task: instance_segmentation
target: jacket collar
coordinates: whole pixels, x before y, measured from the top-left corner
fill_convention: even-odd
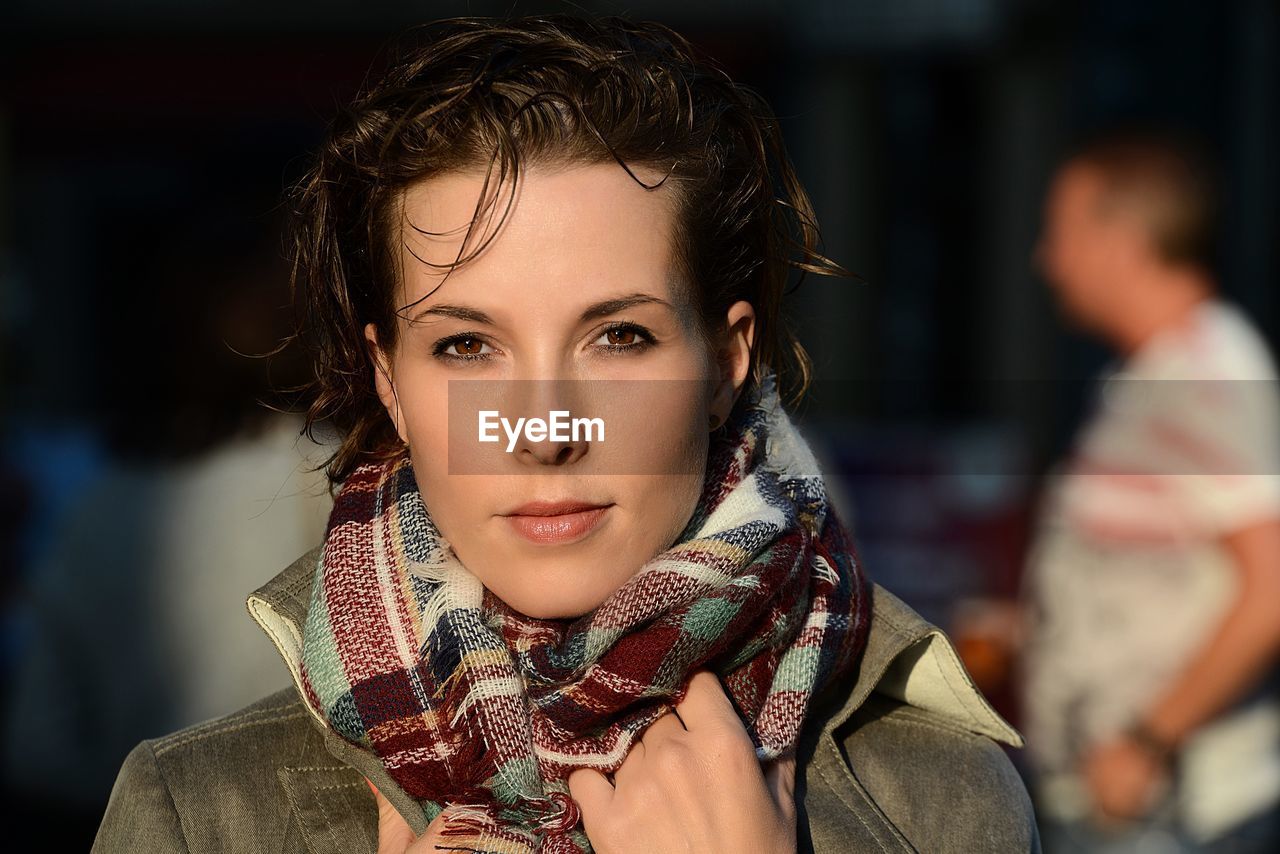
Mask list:
[[[851,686],[843,685],[822,725],[824,740],[853,715],[873,691],[932,712],[971,731],[1015,747],[1023,747],[1023,737],[995,711],[974,684],[947,636],[882,586],[872,582],[872,615],[867,642]],[[252,617],[266,633],[286,663],[303,706],[323,735],[325,746],[334,757],[365,775],[420,834],[425,830],[426,822],[415,800],[396,783],[375,755],[344,740],[304,699],[300,675],[301,645],[313,580],[323,548],[317,545],[247,597],[246,605]]]

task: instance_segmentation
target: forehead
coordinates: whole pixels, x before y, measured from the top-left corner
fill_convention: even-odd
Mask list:
[[[402,197],[401,250],[405,295],[412,300],[424,296],[439,284],[449,265],[461,256],[468,259],[449,275],[449,282],[481,283],[497,287],[518,283],[524,288],[577,287],[666,283],[673,273],[676,202],[674,186],[666,185],[647,190],[615,162],[561,166],[535,164],[523,167],[517,180],[486,186],[483,172],[450,172],[423,180],[409,187]],[[654,185],[663,177],[648,170],[632,169],[645,184]],[[474,217],[475,224],[469,237],[466,232]]]

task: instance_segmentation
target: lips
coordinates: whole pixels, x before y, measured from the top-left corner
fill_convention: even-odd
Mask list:
[[[515,533],[531,542],[542,544],[567,544],[584,538],[599,525],[612,505],[600,505],[587,502],[568,500],[553,502],[533,502],[523,505],[505,517]]]
[[[529,502],[511,511],[505,515],[538,516],[551,516],[572,514],[601,508],[609,506],[590,502],[568,499],[569,500]]]

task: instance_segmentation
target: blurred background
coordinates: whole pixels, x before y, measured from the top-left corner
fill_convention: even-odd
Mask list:
[[[297,436],[300,422],[260,404],[289,408],[275,389],[303,379],[306,360],[237,358],[269,349],[290,327],[280,199],[338,105],[353,93],[386,37],[405,26],[441,16],[576,9],[656,19],[676,27],[774,104],[823,228],[826,253],[863,277],[861,282],[808,277],[793,296],[793,315],[816,364],[815,387],[799,414],[826,459],[870,574],[940,626],[953,627],[958,605],[971,598],[1016,594],[1044,473],[1069,445],[1107,351],[1065,324],[1031,261],[1050,177],[1065,148],[1083,134],[1118,123],[1149,122],[1194,134],[1220,164],[1223,204],[1216,262],[1222,292],[1246,310],[1271,343],[1280,331],[1280,165],[1280,10],[1268,0],[1208,3],[1170,0],[636,0],[630,3],[166,0],[9,0],[0,11],[0,706],[5,723],[5,808],[56,820],[72,850],[88,847],[122,757],[138,740],[234,710],[289,679],[244,609],[244,596],[321,539],[329,500],[321,478],[307,470],[325,448]],[[1006,669],[979,641],[963,645],[978,682],[1016,726],[1019,712]]]

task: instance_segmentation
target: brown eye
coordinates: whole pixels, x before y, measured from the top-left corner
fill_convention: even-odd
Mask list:
[[[614,345],[625,346],[634,343],[635,331],[630,329],[620,328],[607,330],[606,334],[609,338],[609,344]]]
[[[476,338],[463,338],[454,342],[451,346],[455,348],[462,348],[455,351],[456,355],[478,355],[480,350],[483,345]]]
[[[639,354],[655,344],[655,340],[651,333],[642,327],[631,323],[619,323],[606,329],[597,340],[603,339],[604,343],[598,345],[604,354]]]
[[[434,358],[451,365],[459,366],[470,363],[480,363],[490,359],[494,354],[493,349],[480,336],[464,333],[460,333],[438,341],[430,350]]]

